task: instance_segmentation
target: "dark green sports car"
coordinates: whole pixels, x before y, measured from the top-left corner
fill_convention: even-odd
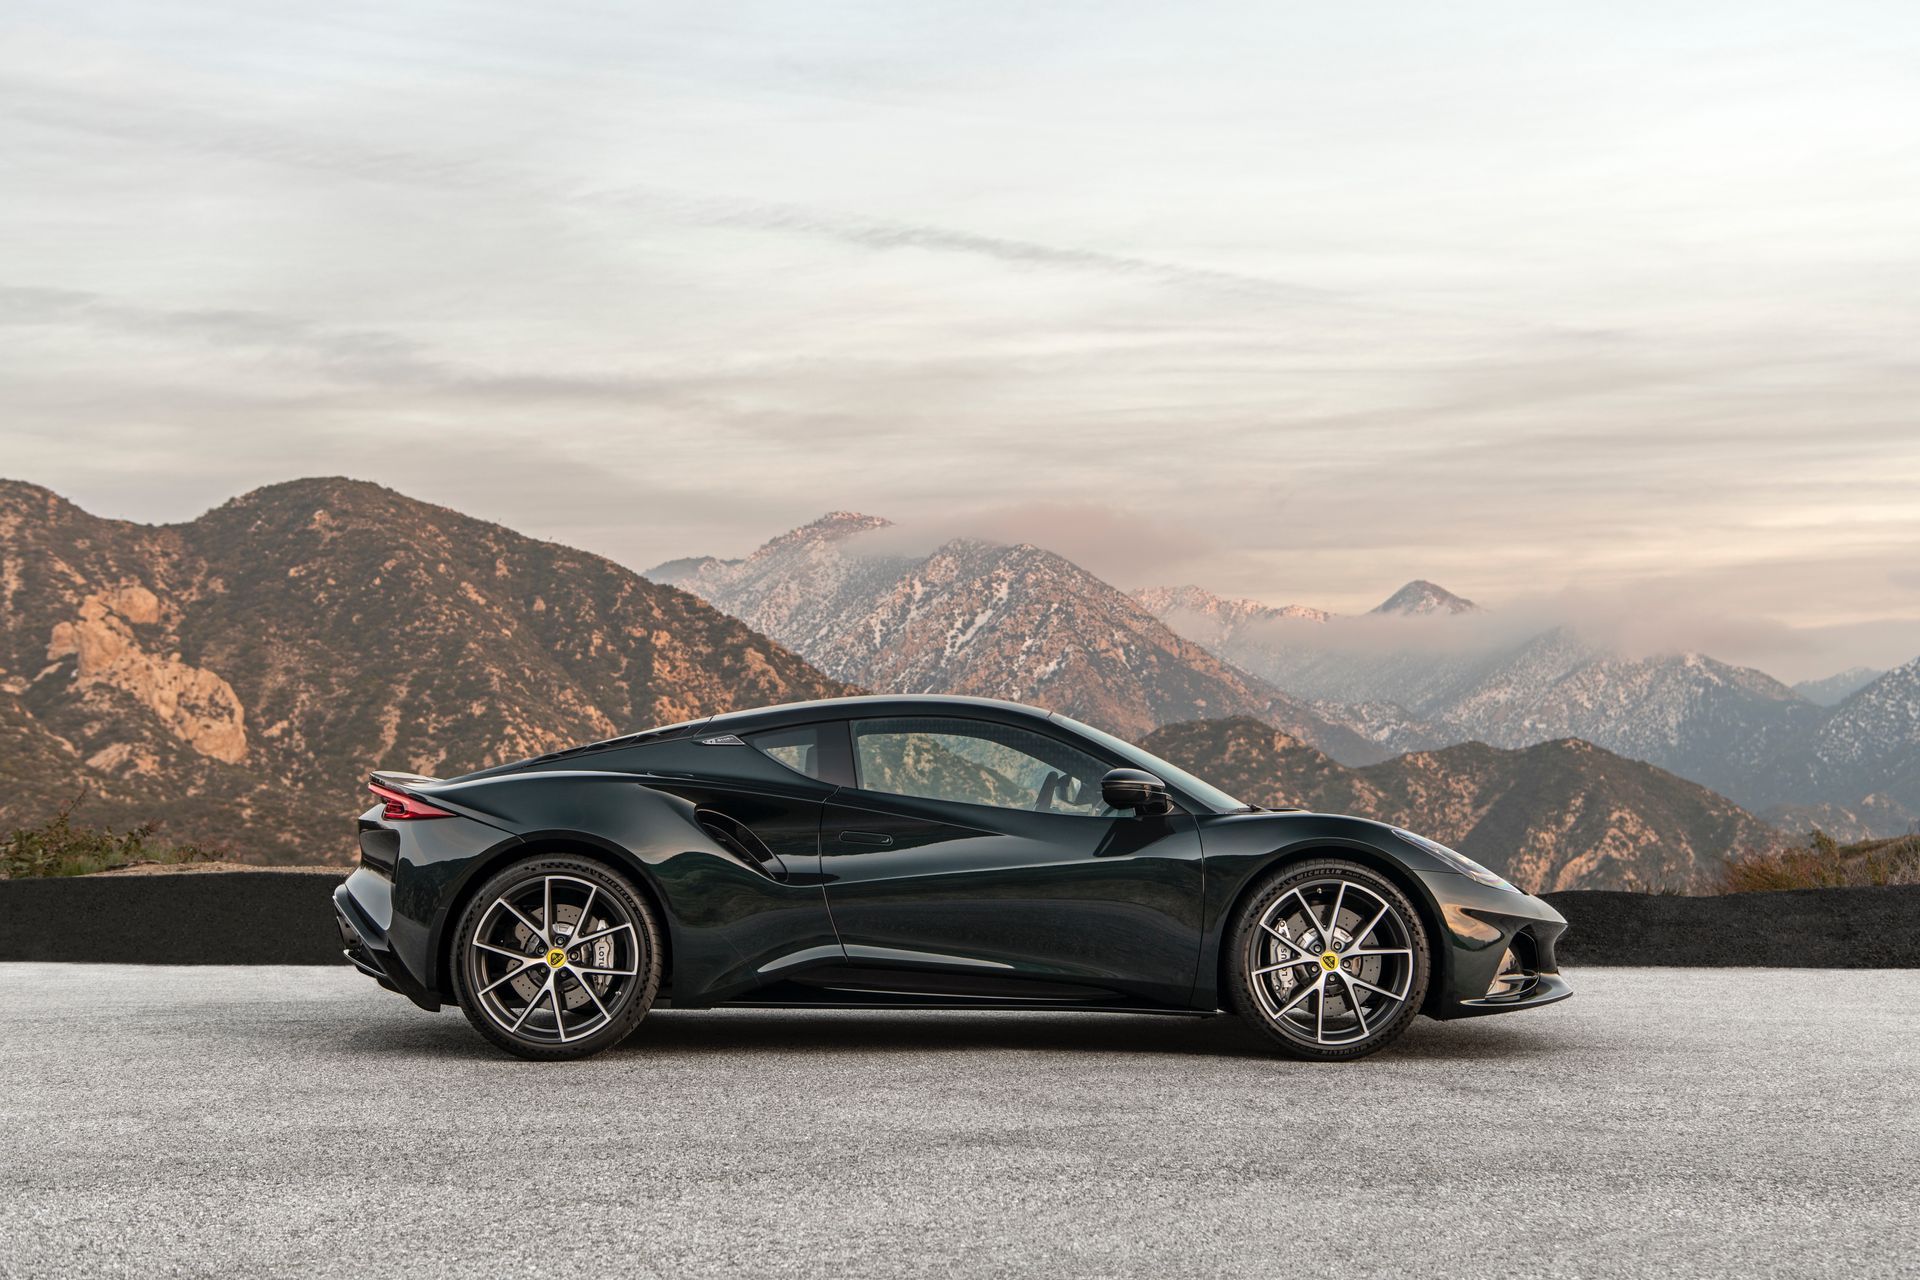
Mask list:
[[[655,1006],[1063,1010],[1202,1015],[1231,1010],[1262,1030],[1280,1052],[1319,1061],[1358,1058],[1391,1043],[1418,1013],[1445,1019],[1537,1007],[1571,994],[1554,961],[1564,918],[1473,861],[1413,833],[1355,817],[1252,807],[1128,743],[1054,713],[1012,703],[951,697],[861,697],[736,712],[570,749],[450,779],[375,772],[370,785],[379,802],[359,819],[360,865],[333,895],[347,956],[365,972],[429,1010],[457,1002],[480,1033],[508,1052],[535,1059],[579,1058],[619,1044]]]

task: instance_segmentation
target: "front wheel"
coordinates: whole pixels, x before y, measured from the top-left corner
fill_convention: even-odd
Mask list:
[[[1362,864],[1326,858],[1288,868],[1256,893],[1241,910],[1229,936],[1228,993],[1235,1012],[1267,1034],[1279,1050],[1298,1058],[1326,1061],[1352,1060],[1376,1052],[1396,1039],[1417,1014],[1426,993],[1431,965],[1427,933],[1407,897],[1388,879]]]
[[[455,934],[454,976],[459,1005],[475,1028],[498,1047],[524,1058],[549,1060],[582,1058],[620,1043],[646,1015],[658,991],[661,965],[658,927],[644,899],[624,877],[595,862],[567,856],[545,856],[511,864],[485,882],[462,915]]]

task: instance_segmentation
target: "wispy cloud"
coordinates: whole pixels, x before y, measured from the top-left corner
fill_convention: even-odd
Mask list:
[[[1903,158],[1920,119],[1912,20],[1866,0],[1638,13],[1560,9],[1462,21],[1408,2],[1384,14],[1222,5],[988,8],[827,0],[798,9],[457,3],[434,22],[383,4],[280,12],[209,3],[82,0],[0,18],[0,240],[8,249],[0,311],[0,458],[105,513],[172,519],[293,473],[363,473],[394,439],[436,463],[409,476],[420,494],[644,565],[681,553],[742,551],[831,507],[873,509],[914,524],[1051,545],[1125,586],[1191,578],[1230,593],[1358,610],[1417,575],[1485,600],[1678,598],[1755,627],[1722,642],[1766,650],[1769,626],[1812,639],[1805,664],[1869,660],[1920,613],[1919,369],[1910,356],[1920,177]],[[1664,635],[1706,634],[1677,611],[1648,604]]]

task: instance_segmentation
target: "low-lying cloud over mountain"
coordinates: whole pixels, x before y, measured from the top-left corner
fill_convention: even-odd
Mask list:
[[[1822,706],[1760,671],[1719,661],[1701,652],[1646,650],[1647,624],[1593,620],[1590,613],[1523,607],[1511,612],[1425,609],[1415,614],[1339,616],[1312,609],[1269,609],[1187,588],[1136,593],[1143,605],[1177,631],[1311,704],[1324,716],[1399,752],[1473,741],[1515,748],[1564,737],[1583,739],[1698,781],[1753,809],[1795,824],[1817,819],[1845,834],[1896,834],[1920,814],[1920,708],[1906,702],[1904,668],[1856,684],[1835,707]],[[1411,599],[1434,600],[1432,584],[1410,584]]]
[[[899,530],[877,517],[839,511],[775,538],[741,562],[698,557],[654,567],[648,576],[689,590],[795,649],[835,677],[883,692],[972,694],[1041,703],[1122,735],[1137,736],[1158,725],[1193,718],[1255,716],[1314,742],[1340,758],[1361,762],[1382,758],[1384,750],[1175,634],[1129,597],[1060,555],[1033,545],[956,537],[927,549],[920,531]]]

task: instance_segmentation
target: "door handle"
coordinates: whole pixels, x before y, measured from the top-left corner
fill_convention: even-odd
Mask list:
[[[894,843],[893,836],[882,833],[852,830],[839,832],[839,839],[844,843],[883,847],[889,847]]]

